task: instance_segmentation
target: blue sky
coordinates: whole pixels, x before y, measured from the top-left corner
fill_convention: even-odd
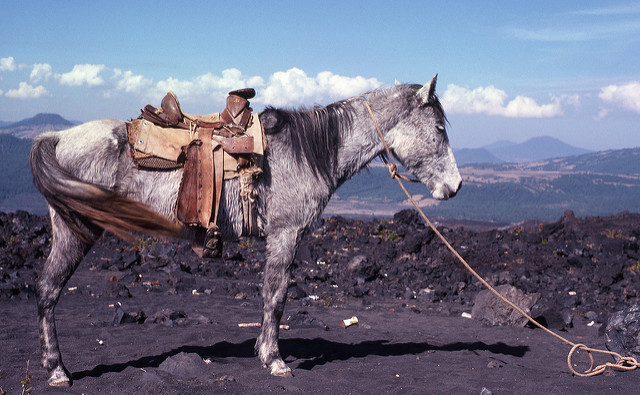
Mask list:
[[[58,113],[69,120],[84,121],[107,117],[125,119],[136,117],[144,104],[158,104],[168,89],[175,91],[188,112],[203,113],[219,111],[228,90],[248,86],[256,87],[258,95],[252,102],[256,111],[268,105],[293,107],[324,104],[398,82],[424,83],[438,72],[438,91],[450,121],[449,136],[454,148],[475,148],[500,140],[521,142],[535,136],[550,135],[577,146],[595,150],[640,146],[640,2],[541,1],[531,2],[495,1],[488,2],[368,1],[185,2],[139,1],[4,1],[0,18],[0,121],[17,121],[42,112]]]

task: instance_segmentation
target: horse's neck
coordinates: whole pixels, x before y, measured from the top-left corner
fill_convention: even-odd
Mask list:
[[[374,120],[367,110],[364,101],[354,103],[355,112],[353,116],[353,123],[352,127],[343,137],[342,147],[339,151],[337,161],[338,186],[359,171],[384,151],[384,145],[380,136],[376,128],[376,121],[381,129],[384,136],[392,125],[386,116],[384,111],[376,111],[376,102],[370,104],[375,115],[376,119]]]

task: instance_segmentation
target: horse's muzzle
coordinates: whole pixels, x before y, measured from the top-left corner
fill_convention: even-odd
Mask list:
[[[446,200],[452,198],[457,194],[460,189],[462,185],[462,180],[459,180],[456,186],[452,186],[448,184],[444,183],[439,185],[433,189],[432,194],[433,198],[439,200]]]

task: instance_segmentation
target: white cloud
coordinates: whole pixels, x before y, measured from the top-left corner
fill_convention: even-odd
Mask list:
[[[152,86],[152,80],[146,78],[141,75],[134,75],[132,71],[123,71],[119,69],[114,69],[114,78],[117,82],[116,83],[116,90],[122,90],[129,93],[140,93],[148,91]]]
[[[72,72],[56,75],[61,85],[76,86],[86,85],[91,87],[102,85],[104,82],[103,78],[99,75],[106,67],[101,64],[78,64],[73,67]]]
[[[640,113],[640,82],[636,81],[632,81],[624,85],[610,85],[601,89],[599,96],[604,102],[619,105],[623,108],[635,112]]]
[[[174,91],[182,102],[199,102],[208,106],[223,105],[229,91],[248,87],[255,88],[258,92],[255,102],[277,106],[310,104],[330,101],[360,94],[380,87],[383,84],[374,78],[354,77],[341,76],[328,71],[322,72],[311,78],[302,70],[295,68],[272,74],[266,83],[264,77],[244,75],[240,70],[233,68],[225,69],[219,74],[206,73],[188,80],[171,77],[155,82],[151,79],[137,74],[129,70],[125,71],[115,68],[110,79],[112,86],[105,93],[105,97],[114,97],[115,92],[120,91],[137,95],[153,103],[165,95],[168,90]],[[103,65],[76,65],[70,73],[56,75],[61,84],[72,85],[98,85],[104,83],[98,74],[107,68]]]
[[[278,106],[297,104],[308,104],[349,97],[380,87],[383,84],[374,78],[366,79],[360,76],[354,77],[347,77],[334,74],[328,71],[322,72],[315,77],[309,77],[302,69],[292,68],[284,72],[277,72],[271,75],[265,88],[261,93],[260,102],[271,105]]]
[[[0,58],[0,71],[14,71],[16,70],[18,66],[15,61],[16,60],[12,57],[6,57],[4,58]]]
[[[32,99],[41,97],[48,94],[48,91],[41,85],[34,87],[25,82],[20,82],[18,89],[12,89],[6,92],[5,96],[12,98],[23,99]]]
[[[611,109],[604,108],[600,108],[598,113],[593,119],[598,121],[603,119],[609,114],[610,110]]]
[[[478,113],[515,118],[548,118],[563,115],[563,105],[568,104],[579,107],[579,97],[575,95],[563,95],[551,98],[551,103],[539,105],[534,99],[524,96],[517,96],[512,100],[507,102],[509,96],[506,92],[491,85],[486,87],[479,87],[471,89],[450,84],[442,96],[443,106],[448,113],[477,114]]]
[[[181,101],[205,101],[212,104],[222,105],[226,99],[227,93],[231,90],[249,87],[259,88],[265,85],[262,77],[243,75],[238,69],[232,68],[223,70],[219,76],[209,73],[198,76],[190,80],[183,80],[172,77],[155,82],[141,75],[136,75],[130,71],[123,71],[119,69],[114,69],[115,89],[139,95],[147,100],[156,101],[170,90],[175,92]]]
[[[222,97],[223,100],[229,91],[231,90],[249,87],[258,88],[264,85],[264,80],[258,76],[247,76],[242,74],[240,70],[233,68],[222,70],[220,76],[211,73],[207,73],[197,77],[190,81],[183,81],[173,78],[160,81],[156,84],[158,90],[165,92],[168,90],[172,90],[188,98],[192,99],[214,97]]]
[[[452,84],[448,84],[446,91],[441,95],[441,100],[445,108],[448,113],[462,113],[466,114],[479,113],[484,113],[492,115],[500,115],[504,110],[504,102],[508,96],[505,91],[498,89],[491,85],[487,87],[478,87],[472,90]]]
[[[37,83],[43,81],[47,81],[50,76],[51,78],[52,74],[52,69],[51,65],[45,63],[43,64],[34,64],[30,75],[30,79],[32,83]]]

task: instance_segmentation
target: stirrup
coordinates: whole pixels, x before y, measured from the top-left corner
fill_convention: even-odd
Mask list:
[[[210,223],[205,235],[202,253],[202,256],[208,258],[218,258],[222,256],[222,250],[223,244],[222,239],[222,235],[219,229],[216,224]]]

